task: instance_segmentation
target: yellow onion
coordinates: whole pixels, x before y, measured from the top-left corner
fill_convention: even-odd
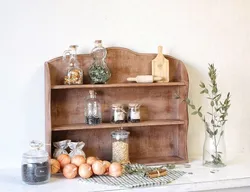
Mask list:
[[[85,160],[84,156],[80,155],[76,155],[71,158],[71,163],[76,165],[78,167],[82,164],[86,162],[86,158]]]
[[[109,175],[114,177],[118,177],[122,175],[122,165],[120,163],[114,162],[109,166]]]
[[[91,177],[93,174],[92,170],[91,165],[90,165],[86,163],[82,164],[79,166],[78,174],[79,172],[80,177],[84,178],[85,179]]]
[[[68,164],[64,166],[63,171],[63,175],[68,179],[72,179],[76,177],[77,173],[77,166],[73,164]]]
[[[99,175],[103,175],[105,173],[106,169],[106,167],[104,163],[103,165],[103,161],[99,160],[96,160],[92,165],[92,169],[94,174]]]
[[[86,163],[87,161],[87,164],[91,165],[98,159],[95,157],[92,156],[88,157]]]
[[[51,174],[55,174],[56,173],[60,170],[60,165],[59,161],[58,161],[55,159],[50,159],[51,170]]]
[[[62,169],[65,165],[70,164],[70,158],[68,154],[62,154],[58,156],[57,159],[59,162]]]
[[[112,164],[108,161],[104,160],[103,162],[103,166],[104,164],[106,171],[105,169],[105,174],[108,174],[109,168],[109,166]]]

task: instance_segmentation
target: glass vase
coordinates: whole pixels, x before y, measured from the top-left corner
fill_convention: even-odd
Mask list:
[[[205,138],[205,140],[203,148],[203,165],[209,167],[217,168],[226,166],[225,162],[226,160],[226,148],[224,136],[224,127],[217,127],[215,128],[208,125],[206,125]]]

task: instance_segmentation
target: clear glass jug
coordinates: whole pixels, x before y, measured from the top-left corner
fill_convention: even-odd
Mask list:
[[[77,59],[77,45],[71,45],[68,50],[64,51],[63,56],[63,61],[67,63],[68,65],[67,69],[66,70],[66,74],[64,80],[64,84],[69,85],[74,85],[83,84],[83,70],[79,67],[79,63]]]

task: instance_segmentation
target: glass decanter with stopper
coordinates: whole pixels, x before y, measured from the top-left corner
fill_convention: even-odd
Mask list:
[[[101,105],[99,101],[96,97],[96,92],[94,90],[90,90],[89,93],[89,95],[85,101],[84,106],[84,120],[86,124],[91,125],[96,125],[101,123],[102,121]]]
[[[94,61],[90,67],[89,68],[89,75],[92,83],[95,84],[104,84],[110,79],[111,75],[110,71],[105,61],[106,55],[107,55],[107,51],[102,45],[102,41],[100,40],[96,40],[95,43],[95,47],[93,48],[91,53],[93,57]]]
[[[68,50],[64,51],[63,56],[63,61],[67,63],[68,65],[66,72],[66,74],[64,78],[64,84],[69,85],[74,85],[83,84],[83,70],[79,67],[79,63],[77,59],[77,45],[71,45]]]

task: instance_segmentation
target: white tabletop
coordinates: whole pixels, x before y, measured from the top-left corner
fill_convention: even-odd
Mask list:
[[[201,166],[201,160],[190,160],[191,168],[186,168],[182,165],[178,165],[177,169],[187,172],[185,175],[173,182],[167,185],[151,188],[137,188],[132,190],[135,191],[166,191],[177,192],[198,191],[213,190],[233,188],[242,187],[249,187],[250,192],[250,163],[249,159],[250,155],[239,155],[234,157],[231,161],[229,161],[227,166],[223,168],[214,169]],[[71,191],[78,192],[88,191],[92,192],[101,191],[132,191],[131,189],[110,186],[90,183],[81,182],[80,178],[70,179],[65,179],[62,175],[53,176],[50,182],[46,184],[40,185],[29,185],[22,183],[21,178],[21,169],[2,169],[0,172],[0,192],[45,192],[67,192]]]

